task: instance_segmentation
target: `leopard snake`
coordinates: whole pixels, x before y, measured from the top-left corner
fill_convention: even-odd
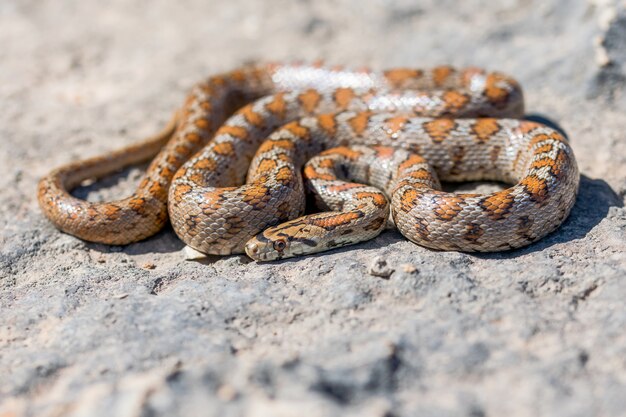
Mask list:
[[[269,64],[248,66],[209,78],[193,87],[185,103],[162,132],[138,144],[102,156],[61,166],[40,180],[37,197],[44,213],[60,230],[91,242],[121,245],[145,239],[159,231],[169,218],[176,234],[189,246],[205,254],[225,255],[244,252],[257,261],[273,260],[330,249],[373,238],[382,231],[389,220],[409,240],[432,249],[468,251],[501,251],[530,244],[556,229],[567,218],[577,195],[579,175],[572,149],[560,132],[540,123],[520,119],[524,113],[523,96],[518,82],[503,74],[474,68],[456,69],[444,66],[426,70],[401,68],[379,72],[330,67],[319,64]],[[102,178],[118,169],[153,159],[133,196],[114,202],[90,202],[73,197],[69,192],[86,180]],[[514,185],[489,194],[448,193],[441,190],[439,181],[497,180]],[[304,216],[306,190],[312,192],[319,207],[327,211]]]

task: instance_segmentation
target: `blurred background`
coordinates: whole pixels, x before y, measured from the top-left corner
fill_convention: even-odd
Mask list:
[[[397,66],[425,67],[443,64],[480,66],[509,73],[521,81],[526,91],[529,112],[547,112],[567,125],[566,114],[586,104],[588,99],[610,100],[611,109],[626,109],[623,87],[626,76],[626,19],[622,1],[612,0],[510,0],[490,1],[406,0],[338,1],[328,0],[218,1],[113,0],[104,4],[92,1],[27,1],[5,0],[0,3],[0,63],[0,95],[14,99],[4,104],[5,121],[32,117],[32,110],[45,106],[43,114],[73,114],[63,125],[71,130],[103,121],[118,120],[118,128],[149,128],[166,119],[168,113],[180,103],[188,88],[196,81],[218,71],[227,70],[249,61],[322,59],[331,63],[382,68]],[[25,125],[47,132],[38,145],[50,151],[54,117]],[[96,149],[110,148],[108,143],[95,143]]]
[[[159,415],[292,416],[619,416],[626,410],[626,349],[624,309],[626,260],[624,196],[626,192],[626,2],[617,0],[111,0],[0,0],[0,369],[0,416],[155,416]],[[39,213],[34,190],[39,178],[57,165],[120,147],[158,130],[181,103],[191,85],[207,76],[254,60],[319,60],[351,66],[389,67],[476,66],[507,72],[524,86],[528,113],[544,115],[562,127],[573,143],[582,176],[580,197],[570,219],[559,232],[527,250],[488,257],[426,251],[389,232],[357,249],[256,268],[235,256],[204,264],[180,261],[180,244],[170,229],[145,242],[118,249],[88,244],[57,232]],[[388,282],[370,277],[365,266],[373,256],[384,256],[397,270]],[[117,192],[129,192],[136,177],[119,180]]]

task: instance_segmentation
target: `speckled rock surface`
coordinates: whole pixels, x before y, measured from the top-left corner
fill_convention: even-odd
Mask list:
[[[501,1],[375,0],[317,1],[193,0],[33,1],[2,0],[0,6],[0,416],[374,416],[621,416],[626,410],[626,213],[623,205],[626,192],[626,21],[623,1],[602,0]],[[160,129],[196,79],[253,60],[318,58],[351,65],[426,67],[444,63],[484,66],[513,74],[525,87],[528,112],[554,121],[568,133],[582,172],[580,195],[568,221],[558,231],[535,245],[514,252],[486,255],[435,252],[415,246],[390,230],[369,243],[307,258],[258,265],[241,256],[184,261],[181,244],[170,229],[146,241],[119,248],[90,244],[58,232],[39,212],[34,194],[37,178],[59,164],[119,147]],[[76,193],[94,200],[128,195],[141,173],[135,168]],[[375,259],[385,261],[386,278],[370,274]]]

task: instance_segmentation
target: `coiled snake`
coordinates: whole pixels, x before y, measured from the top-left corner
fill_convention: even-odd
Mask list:
[[[312,65],[255,65],[212,77],[194,87],[182,108],[158,136],[105,156],[68,164],[53,171],[39,182],[38,199],[43,212],[60,230],[88,241],[120,245],[144,239],[159,231],[169,218],[177,235],[188,245],[203,253],[224,255],[245,252],[255,260],[271,260],[329,249],[369,239],[380,233],[389,218],[405,237],[418,244],[435,249],[469,251],[497,251],[520,247],[535,241],[557,228],[568,215],[577,195],[579,176],[572,149],[561,134],[545,125],[520,119],[524,111],[522,93],[517,81],[505,75],[473,68],[395,69],[379,72]],[[104,203],[87,202],[74,197],[68,192],[86,179],[103,177],[113,171],[154,157],[135,193],[126,199]],[[516,185],[490,194],[456,194],[440,191],[439,181],[498,180]],[[305,163],[306,188],[314,192],[319,206],[330,211],[304,216],[305,188],[301,172]]]

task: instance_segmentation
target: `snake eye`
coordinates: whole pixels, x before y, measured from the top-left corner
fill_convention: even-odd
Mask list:
[[[282,240],[278,240],[273,243],[273,247],[276,251],[281,252],[285,249],[286,245],[286,243],[285,241],[281,239]]]

